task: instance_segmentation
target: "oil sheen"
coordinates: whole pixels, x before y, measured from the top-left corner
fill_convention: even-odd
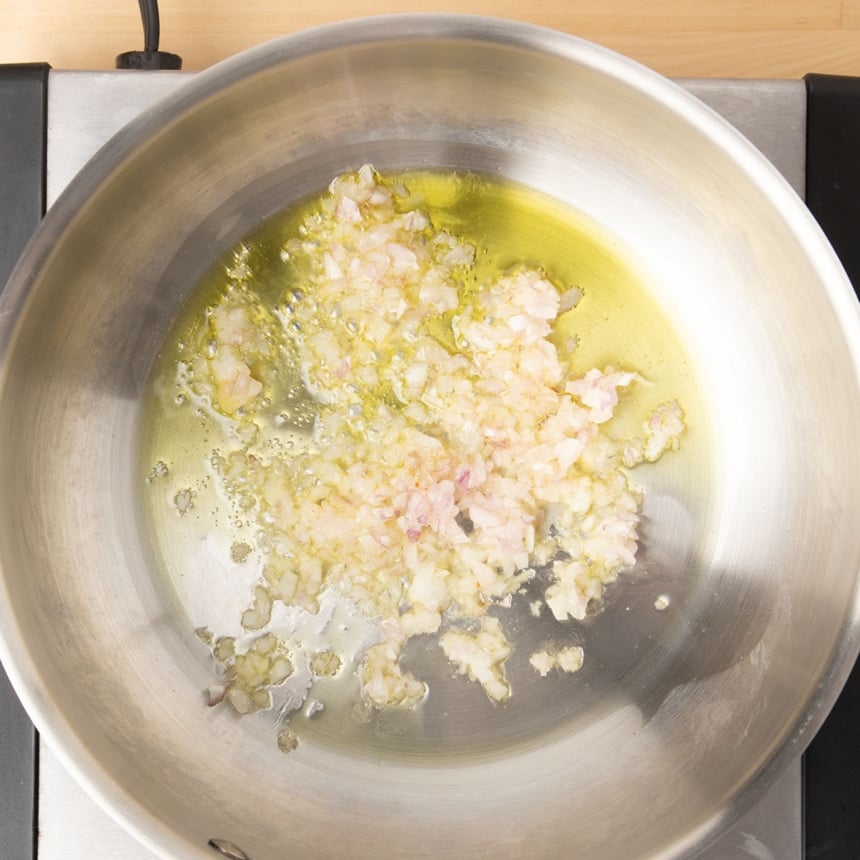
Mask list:
[[[231,430],[191,397],[181,370],[206,348],[207,310],[238,285],[254,294],[254,315],[263,330],[277,331],[292,295],[307,288],[301,264],[283,250],[290,239],[300,236],[301,224],[320,204],[317,196],[270,218],[236,247],[226,249],[189,296],[165,340],[153,366],[141,411],[138,444],[142,518],[151,542],[153,561],[189,645],[205,664],[212,657],[193,631],[204,628],[216,635],[251,641],[238,623],[260,574],[262,552],[254,518],[239,497],[229,500],[219,492],[210,463]],[[575,307],[559,316],[552,338],[561,352],[573,351],[574,371],[611,367],[636,371],[645,381],[623,398],[612,424],[616,433],[635,435],[645,414],[662,402],[678,399],[686,414],[687,432],[674,469],[683,468],[683,458],[704,445],[704,408],[686,347],[640,273],[636,261],[612,234],[562,202],[502,179],[469,173],[416,171],[385,177],[406,189],[402,209],[421,208],[437,229],[445,230],[477,247],[476,264],[460,288],[471,292],[517,264],[540,269],[562,292],[576,286],[583,296]],[[290,721],[304,740],[403,755],[490,750],[560,730],[592,701],[587,693],[580,695],[582,706],[558,707],[559,696],[570,701],[589,680],[588,670],[547,687],[524,666],[512,661],[509,674],[520,691],[501,709],[474,690],[448,694],[444,688],[451,667],[427,664],[425,672],[440,675],[442,690],[421,714],[364,714],[356,720],[354,688],[344,681],[322,681],[325,709],[302,709]],[[277,341],[279,361],[263,373],[262,409],[255,413],[256,445],[262,453],[301,450],[319,408],[304,388],[286,337]],[[480,726],[480,741],[449,715],[460,704]],[[246,722],[271,728],[272,718],[257,714]],[[643,467],[643,479],[666,468],[662,463]],[[361,624],[356,624],[354,652],[361,650]],[[440,341],[448,335],[444,320],[440,319]]]

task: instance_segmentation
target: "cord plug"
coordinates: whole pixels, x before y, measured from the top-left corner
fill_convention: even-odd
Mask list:
[[[140,51],[131,51],[120,54],[116,57],[116,69],[151,70],[181,70],[182,61],[181,57],[175,54],[159,50],[160,30],[159,10],[157,0],[138,0],[144,33],[144,49]]]
[[[131,51],[120,54],[116,57],[116,69],[149,70],[180,70],[182,66],[182,59],[179,55],[158,50],[154,51]]]

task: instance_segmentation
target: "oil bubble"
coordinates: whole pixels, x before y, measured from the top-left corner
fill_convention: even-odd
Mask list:
[[[190,488],[184,488],[177,491],[173,498],[173,504],[180,516],[183,516],[194,507],[196,493]]]
[[[165,477],[168,475],[169,471],[167,464],[162,460],[158,460],[153,466],[146,480],[150,483],[159,478]]]

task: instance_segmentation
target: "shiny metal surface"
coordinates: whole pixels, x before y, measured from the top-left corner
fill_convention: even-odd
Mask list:
[[[2,333],[0,555],[3,569],[2,656],[29,711],[68,765],[124,823],[165,856],[211,857],[206,841],[218,833],[257,860],[294,853],[315,857],[354,856],[501,856],[678,856],[698,850],[799,753],[832,702],[857,650],[856,455],[850,446],[858,416],[856,300],[813,221],[774,170],[720,122],[672,85],[605,51],[546,31],[487,21],[413,18],[348,25],[291,38],[202,75],[153,115],[114,142],[57,203],[0,306]],[[673,585],[673,608],[641,639],[606,612],[598,703],[552,734],[534,736],[524,724],[522,743],[483,760],[375,762],[357,751],[305,744],[286,760],[274,756],[258,726],[201,709],[197,695],[209,677],[176,610],[153,574],[135,513],[134,437],[137,399],[156,346],[183,294],[218,251],[277,204],[323,184],[331,174],[368,158],[384,168],[428,163],[497,171],[554,193],[608,225],[641,264],[650,286],[683,330],[708,399],[710,420],[698,455],[686,453],[649,475],[648,546],[653,585]],[[473,713],[453,717],[445,731],[474,732]],[[645,587],[624,598],[652,598]]]
[[[50,748],[43,742],[40,755],[39,834],[38,860],[155,860],[152,851],[132,837],[105,813],[72,778]],[[790,766],[742,818],[713,845],[695,856],[697,860],[803,860],[801,795],[802,791],[801,767],[798,762]]]
[[[175,71],[159,71],[143,74],[127,71],[94,72],[82,71],[51,71],[48,95],[48,123],[49,145],[47,156],[46,205],[50,207],[87,160],[94,155],[106,141],[147,108],[176,91],[194,76],[190,73]]]
[[[35,860],[152,860],[156,860],[156,855],[112,819],[76,782],[48,744],[42,739],[39,758],[38,829],[38,844]]]
[[[144,110],[177,90],[192,79],[193,73],[166,71],[143,75],[120,71],[99,72],[57,70],[51,72],[48,113],[50,143],[47,176],[47,206],[51,205],[89,158],[110,138]],[[795,80],[679,79],[676,83],[715,110],[762,152],[801,197],[804,193],[806,90],[804,82]]]
[[[805,194],[806,124],[806,86],[802,80],[696,79],[679,79],[679,83],[689,92],[707,104],[727,120],[767,157],[800,196]]]
[[[695,860],[804,860],[803,821],[803,782],[802,769],[799,761],[794,765],[789,766],[767,791],[734,825],[731,829],[700,854],[695,854]]]

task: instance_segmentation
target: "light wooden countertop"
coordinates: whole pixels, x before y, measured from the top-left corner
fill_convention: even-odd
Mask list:
[[[798,78],[809,72],[860,75],[860,0],[580,0],[459,0],[352,0],[316,0],[161,0],[161,49],[180,54],[187,70],[198,70],[246,48],[290,32],[326,22],[367,15],[394,12],[447,11],[489,14],[528,21],[581,36],[617,50],[669,76]],[[137,2],[129,0],[1,0],[0,63],[44,61],[59,69],[111,69],[117,53],[142,48],[142,33]]]

